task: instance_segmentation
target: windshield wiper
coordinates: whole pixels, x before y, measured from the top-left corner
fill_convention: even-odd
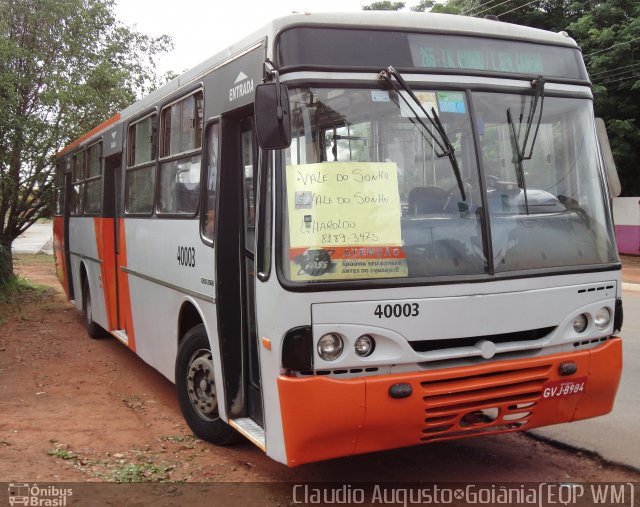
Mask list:
[[[397,70],[391,66],[386,69],[381,71],[378,76],[389,84],[405,102],[411,110],[415,112],[405,95],[400,92],[401,87],[412,100],[420,109],[429,121],[434,130],[438,133],[439,137],[434,134],[423,120],[418,113],[415,118],[430,135],[440,151],[440,153],[434,146],[436,157],[441,158],[447,156],[450,161],[463,201],[467,200],[463,182],[459,166],[455,157],[455,150],[448,137],[437,113],[433,107],[431,109],[431,117],[429,114],[411,89]],[[395,77],[395,82],[391,79]]]
[[[511,128],[511,132],[517,155],[517,162],[516,166],[518,185],[523,191],[524,195],[526,214],[529,215],[529,208],[523,164],[523,160],[531,160],[541,121],[543,111],[545,79],[541,76],[539,76],[531,81],[531,85],[534,89],[534,96],[529,111],[523,146],[519,146],[519,136],[520,126],[517,134],[516,132],[511,112],[511,108],[507,108],[507,119]],[[540,107],[537,122],[528,155],[526,155],[528,141],[538,104],[540,101]]]

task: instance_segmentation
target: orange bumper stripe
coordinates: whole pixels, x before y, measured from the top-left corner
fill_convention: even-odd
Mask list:
[[[593,349],[525,359],[499,361],[487,364],[422,372],[375,376],[341,380],[319,376],[303,378],[279,376],[278,385],[288,466],[294,466],[315,461],[442,440],[515,431],[602,415],[611,411],[620,378],[622,363],[622,347],[620,338],[614,338]],[[554,382],[565,381],[575,382],[579,379],[584,380],[584,389],[566,396],[545,397],[545,389]],[[389,388],[398,383],[411,384],[412,396],[399,399],[389,396]],[[573,375],[564,377],[559,374],[560,363],[574,361],[578,371]],[[487,419],[481,414],[483,410],[495,413],[495,418]]]

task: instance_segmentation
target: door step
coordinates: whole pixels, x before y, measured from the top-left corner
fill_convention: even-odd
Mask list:
[[[249,440],[264,452],[266,452],[265,435],[264,428],[260,427],[252,418],[240,418],[238,419],[229,420],[229,425],[235,429]]]
[[[110,333],[120,341],[126,345],[128,346],[128,338],[127,334],[125,330],[114,330],[110,332]]]

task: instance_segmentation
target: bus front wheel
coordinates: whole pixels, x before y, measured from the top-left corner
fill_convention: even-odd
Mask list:
[[[238,436],[237,432],[219,417],[218,400],[215,383],[212,355],[208,338],[204,325],[200,324],[190,329],[185,335],[180,344],[176,361],[175,374],[176,387],[182,414],[191,430],[200,438],[219,445],[227,445],[236,441]]]

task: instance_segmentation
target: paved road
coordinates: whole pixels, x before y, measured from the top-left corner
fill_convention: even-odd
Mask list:
[[[623,304],[625,316],[622,335],[623,341],[623,373],[614,409],[610,414],[602,417],[534,430],[532,433],[578,448],[595,452],[610,462],[631,466],[640,471],[640,398],[638,391],[640,384],[640,291],[623,291]]]
[[[14,241],[12,249],[14,253],[44,253],[51,254],[53,253],[52,232],[52,222],[47,223],[37,223],[32,226],[22,235]]]

